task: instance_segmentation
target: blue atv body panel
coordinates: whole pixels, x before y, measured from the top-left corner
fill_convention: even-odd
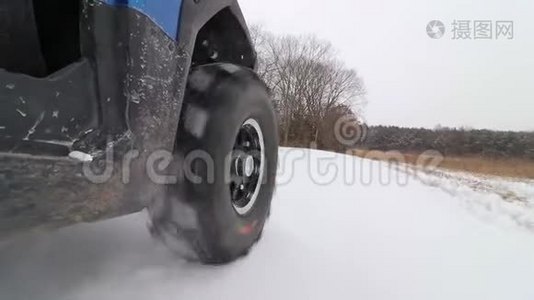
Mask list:
[[[182,4],[182,0],[104,0],[104,2],[110,5],[121,6],[127,6],[137,10],[148,16],[151,19],[168,35],[172,38],[176,40],[177,38],[179,28],[181,11]]]

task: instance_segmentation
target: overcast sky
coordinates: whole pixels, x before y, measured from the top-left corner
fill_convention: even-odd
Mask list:
[[[534,130],[534,0],[412,0],[408,1],[390,0],[267,0],[239,0],[248,23],[263,25],[264,29],[281,34],[314,34],[333,43],[348,66],[357,70],[364,79],[368,90],[365,117],[370,124],[434,127],[438,124],[445,126],[460,126],[506,130]],[[453,20],[491,20],[495,28],[495,21],[506,20],[514,21],[514,39],[468,40],[453,40],[452,26]],[[426,32],[427,23],[435,19],[443,21],[446,27],[445,35],[440,39],[430,39]]]

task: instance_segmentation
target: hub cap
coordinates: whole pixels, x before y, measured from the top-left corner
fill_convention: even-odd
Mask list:
[[[241,127],[235,142],[233,151],[232,160],[233,160],[231,173],[232,179],[230,186],[230,190],[232,202],[234,208],[238,214],[243,215],[249,213],[254,206],[260,191],[262,181],[264,176],[265,160],[264,138],[261,128],[256,120],[249,118]]]

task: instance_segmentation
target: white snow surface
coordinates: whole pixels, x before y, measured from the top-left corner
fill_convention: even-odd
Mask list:
[[[261,241],[248,256],[230,265],[217,267],[201,266],[181,261],[151,239],[146,229],[146,214],[142,213],[93,224],[82,224],[51,233],[26,236],[0,245],[0,299],[129,299],[233,299],[471,299],[534,299],[534,227],[533,222],[534,184],[529,181],[516,181],[457,173],[438,172],[416,176],[410,167],[390,168],[382,163],[317,151],[282,148],[279,184],[273,203],[272,214]],[[389,183],[382,177],[388,173],[394,180]]]

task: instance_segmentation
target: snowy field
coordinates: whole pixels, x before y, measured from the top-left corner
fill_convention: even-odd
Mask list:
[[[423,173],[402,166],[390,168],[382,163],[316,151],[282,149],[279,184],[273,205],[273,212],[262,240],[249,256],[231,265],[222,267],[205,267],[178,261],[163,247],[152,241],[146,229],[146,217],[144,213],[98,223],[71,227],[49,234],[26,237],[0,246],[0,299],[12,300],[23,299],[130,299],[247,299],[490,299],[534,299],[534,183],[445,172]]]

